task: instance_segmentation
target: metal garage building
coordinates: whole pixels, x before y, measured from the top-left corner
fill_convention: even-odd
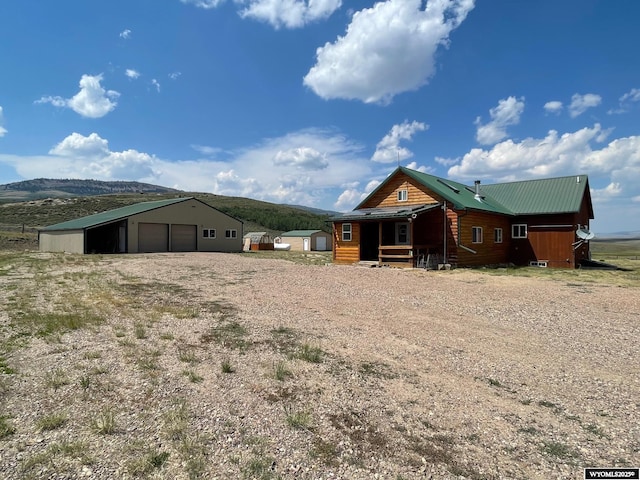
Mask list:
[[[39,231],[39,251],[79,253],[125,253],[209,251],[224,252],[242,252],[243,222],[228,215],[195,198],[181,198],[144,202],[92,215],[45,227]]]

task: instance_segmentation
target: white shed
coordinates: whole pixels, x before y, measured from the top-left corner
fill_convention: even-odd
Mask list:
[[[293,230],[295,231],[284,232],[273,240],[276,243],[290,244],[291,250],[302,251],[327,251],[332,249],[331,234],[320,230]]]

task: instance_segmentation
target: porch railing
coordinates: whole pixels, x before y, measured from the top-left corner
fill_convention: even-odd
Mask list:
[[[406,267],[415,267],[419,255],[426,253],[430,247],[429,245],[382,245],[377,248],[379,252],[378,257],[379,264],[387,264],[391,266]]]

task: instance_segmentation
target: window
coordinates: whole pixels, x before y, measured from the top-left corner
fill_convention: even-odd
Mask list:
[[[527,225],[525,224],[516,224],[512,225],[512,238],[527,238]]]
[[[408,190],[404,189],[397,191],[397,201],[407,201],[408,199]]]
[[[503,232],[502,228],[495,228],[494,231],[494,243],[502,243],[503,241]]]
[[[348,223],[344,223],[346,224],[342,224],[342,240],[345,241],[351,241],[352,239],[352,224]]]
[[[400,223],[395,223],[395,229],[396,245],[406,245],[410,243],[409,223],[404,222]]]
[[[237,238],[237,230],[233,229],[229,229],[225,231],[225,236],[227,239],[232,238]]]
[[[483,231],[482,227],[472,227],[472,243],[483,243]]]
[[[202,237],[204,238],[215,239],[216,237],[216,230],[214,229],[208,229],[206,228],[202,230]]]

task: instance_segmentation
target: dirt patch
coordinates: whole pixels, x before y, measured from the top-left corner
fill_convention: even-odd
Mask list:
[[[281,478],[285,479],[458,478],[580,478],[585,466],[640,466],[640,372],[637,341],[640,336],[640,296],[637,288],[531,278],[500,277],[464,270],[440,272],[295,264],[245,255],[196,253],[91,257],[33,254],[2,264],[0,299],[7,307],[0,315],[0,328],[4,335],[0,360],[0,475],[4,478]],[[65,306],[79,306],[101,320],[47,335],[26,331],[22,319],[30,312],[66,314]]]

